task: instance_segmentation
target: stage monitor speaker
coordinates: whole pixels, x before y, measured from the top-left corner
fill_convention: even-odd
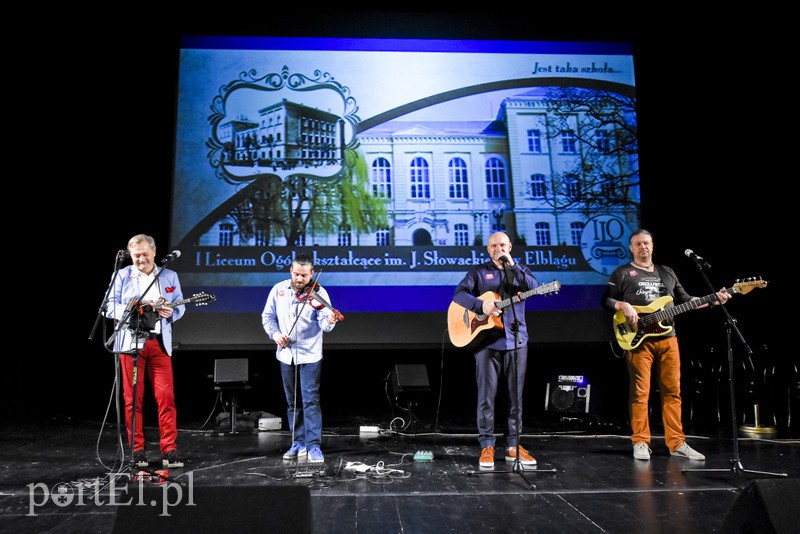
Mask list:
[[[800,479],[789,479],[777,478],[753,480],[746,486],[734,501],[725,519],[721,530],[722,534],[751,534],[772,533],[779,534],[800,532],[800,513],[797,502],[800,491]]]
[[[248,382],[249,378],[248,362],[248,358],[230,358],[228,359],[216,359],[214,370],[214,382],[218,384],[223,383],[235,383]]]
[[[560,382],[551,382],[547,384],[545,403],[545,411],[568,413],[589,413],[591,386],[588,384],[582,384],[558,381]]]
[[[141,488],[138,484],[131,484],[127,494],[118,498],[119,502],[130,504],[118,506],[113,530],[115,534],[169,533],[192,532],[192,534],[233,532],[262,533],[313,533],[313,522],[310,492],[307,486],[291,485],[206,487],[200,486],[180,486],[175,482],[156,483],[147,481]]]
[[[394,394],[429,391],[430,387],[426,367],[422,364],[396,364],[391,374],[391,382]]]

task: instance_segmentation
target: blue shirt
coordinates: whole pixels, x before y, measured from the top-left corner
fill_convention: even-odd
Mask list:
[[[322,333],[331,331],[335,325],[328,322],[328,317],[334,313],[312,297],[307,300],[299,299],[290,279],[278,283],[270,290],[262,315],[262,326],[271,340],[277,331],[290,337],[290,344],[285,348],[277,347],[276,356],[279,361],[288,364],[300,364],[317,362],[322,359]],[[315,291],[325,302],[330,303],[326,290],[318,285]]]

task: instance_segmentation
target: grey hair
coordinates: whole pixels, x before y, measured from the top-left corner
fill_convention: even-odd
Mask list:
[[[156,246],[154,238],[148,235],[144,234],[137,234],[129,239],[127,247],[129,249],[134,246],[142,242],[147,242],[152,249],[156,251]]]

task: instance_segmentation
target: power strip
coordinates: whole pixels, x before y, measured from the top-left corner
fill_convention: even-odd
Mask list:
[[[378,426],[368,426],[364,425],[359,427],[361,428],[359,429],[360,433],[372,433],[377,434],[380,430]]]

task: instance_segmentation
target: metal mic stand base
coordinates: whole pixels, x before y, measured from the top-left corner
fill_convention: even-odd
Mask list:
[[[499,470],[495,470],[494,468],[488,468],[484,470],[477,471],[471,470],[467,472],[467,476],[473,476],[492,475],[513,473],[519,475],[528,486],[528,489],[536,489],[536,486],[527,479],[525,474],[548,474],[557,473],[557,469],[553,468],[542,469],[537,466],[532,466],[526,469],[517,458],[513,464],[510,470],[503,469]]]
[[[706,468],[686,469],[682,469],[682,472],[694,472],[717,473],[731,473],[737,475],[745,476],[749,474],[764,476],[781,477],[787,477],[787,473],[778,473],[745,469],[742,465],[740,460],[736,459],[731,459],[730,462],[731,466],[729,469],[717,468]]]
[[[732,331],[735,327],[742,340],[743,338],[735,325],[735,320],[728,315],[728,320],[726,324],[726,334],[729,388],[733,445],[735,459],[730,459],[731,469],[710,468],[682,469],[682,472],[707,472],[711,473],[718,472],[726,473],[729,472],[738,475],[752,474],[756,475],[778,477],[786,477],[787,473],[775,473],[745,469],[740,462],[736,411],[733,355],[732,342]],[[722,304],[721,306],[727,315],[727,311]]]
[[[133,375],[131,393],[132,391],[132,405],[130,437],[129,445],[130,465],[129,477],[130,481],[143,480],[141,473],[146,473],[150,480],[154,479],[159,482],[167,481],[172,482],[175,481],[164,474],[146,467],[137,467],[134,453],[136,421],[138,374],[138,360],[140,352],[135,349],[132,354],[132,363]],[[121,354],[128,354],[126,351]]]
[[[511,470],[488,470],[475,472],[475,471],[468,472],[468,475],[473,476],[496,474],[513,473],[518,475],[523,479],[530,489],[536,489],[535,485],[529,482],[524,473],[526,471],[530,473],[556,473],[556,468],[544,469],[540,469],[536,466],[531,466],[531,469],[526,470],[519,459],[520,453],[520,437],[519,430],[521,426],[521,421],[518,416],[515,432],[516,444],[516,450],[515,459],[513,464]],[[516,348],[517,344],[515,342],[515,348],[513,352],[513,371],[514,394],[515,403],[519,401],[517,386],[518,353]],[[515,334],[515,339],[518,335],[518,321],[514,321],[512,328]],[[519,416],[520,410],[515,411]]]

